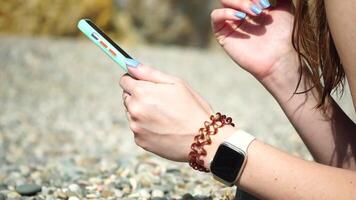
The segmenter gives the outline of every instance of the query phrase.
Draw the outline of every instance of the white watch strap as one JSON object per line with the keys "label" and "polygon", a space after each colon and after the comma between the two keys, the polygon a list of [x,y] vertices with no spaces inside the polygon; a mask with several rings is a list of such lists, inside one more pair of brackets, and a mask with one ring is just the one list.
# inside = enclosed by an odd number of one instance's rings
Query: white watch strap
{"label": "white watch strap", "polygon": [[252,135],[242,130],[237,130],[229,137],[224,141],[230,144],[231,144],[241,150],[246,154],[249,146],[255,139],[256,138]]}

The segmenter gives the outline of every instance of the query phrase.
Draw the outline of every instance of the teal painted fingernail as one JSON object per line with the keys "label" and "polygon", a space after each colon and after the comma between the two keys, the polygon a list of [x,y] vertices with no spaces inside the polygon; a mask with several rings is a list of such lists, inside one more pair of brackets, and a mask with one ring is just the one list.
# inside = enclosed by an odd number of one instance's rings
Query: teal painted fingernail
{"label": "teal painted fingernail", "polygon": [[134,67],[135,68],[139,66],[140,64],[140,62],[134,59],[127,58],[126,61],[126,65],[129,67]]}
{"label": "teal painted fingernail", "polygon": [[263,8],[267,8],[271,6],[270,2],[267,0],[260,0],[260,4]]}
{"label": "teal painted fingernail", "polygon": [[244,19],[246,17],[246,13],[238,11],[235,13],[235,17],[242,19]]}
{"label": "teal painted fingernail", "polygon": [[251,11],[257,15],[258,15],[262,12],[261,7],[260,9],[257,5],[253,4],[250,9]]}

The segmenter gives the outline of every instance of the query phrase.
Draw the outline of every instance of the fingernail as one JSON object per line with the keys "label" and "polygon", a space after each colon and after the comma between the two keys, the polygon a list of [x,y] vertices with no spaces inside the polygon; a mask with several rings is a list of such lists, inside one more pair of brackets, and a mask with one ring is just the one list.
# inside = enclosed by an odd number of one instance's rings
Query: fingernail
{"label": "fingernail", "polygon": [[263,8],[267,8],[271,6],[270,2],[268,1],[270,0],[260,0],[260,4]]}
{"label": "fingernail", "polygon": [[238,11],[235,13],[235,17],[242,19],[244,19],[246,17],[246,13]]}
{"label": "fingernail", "polygon": [[257,15],[258,15],[262,12],[261,7],[260,9],[257,5],[253,4],[250,9],[251,11]]}
{"label": "fingernail", "polygon": [[141,63],[134,59],[127,58],[126,60],[126,64],[128,67],[132,67],[135,68],[139,66],[140,64]]}

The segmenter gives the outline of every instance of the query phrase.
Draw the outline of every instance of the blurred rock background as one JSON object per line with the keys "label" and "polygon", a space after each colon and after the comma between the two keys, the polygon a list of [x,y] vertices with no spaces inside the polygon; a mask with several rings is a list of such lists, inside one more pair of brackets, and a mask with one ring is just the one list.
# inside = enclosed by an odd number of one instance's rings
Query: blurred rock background
{"label": "blurred rock background", "polygon": [[[205,48],[217,44],[212,36],[210,26],[210,11],[218,5],[219,0],[0,0],[0,200],[15,199],[27,199],[15,188],[31,183],[42,189],[33,199],[70,199],[150,199],[154,200],[185,199],[205,200],[234,198],[234,188],[227,188],[212,180],[212,176],[195,172],[185,163],[170,162],[148,153],[134,145],[132,133],[129,129],[121,99],[122,92],[117,83],[123,72],[94,45],[80,34],[76,26],[79,19],[88,17],[113,37],[137,58],[144,63],[149,63],[163,71],[183,78],[217,110],[232,116],[241,128],[252,133],[261,140],[289,153],[307,160],[313,160],[305,146],[275,100],[271,96],[253,77],[234,64],[221,49]],[[342,99],[336,98],[341,106],[352,119],[356,119],[350,95],[347,91]]]}
{"label": "blurred rock background", "polygon": [[68,36],[78,36],[79,32],[76,28],[76,24],[80,18],[87,18],[91,19],[100,27],[111,34],[110,35],[123,42],[134,43],[140,43],[145,42],[163,44],[175,44],[201,47],[205,47],[209,45],[211,40],[210,21],[210,12],[214,7],[218,6],[218,1],[210,0],[106,0],[0,0],[0,34],[41,35]]}

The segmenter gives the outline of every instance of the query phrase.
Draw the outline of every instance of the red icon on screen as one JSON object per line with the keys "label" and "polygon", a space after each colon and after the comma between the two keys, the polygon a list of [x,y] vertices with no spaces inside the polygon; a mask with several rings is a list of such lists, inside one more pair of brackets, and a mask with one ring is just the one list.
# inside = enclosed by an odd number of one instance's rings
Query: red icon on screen
{"label": "red icon on screen", "polygon": [[111,49],[109,49],[109,52],[113,55],[111,56],[116,56],[116,53]]}
{"label": "red icon on screen", "polygon": [[106,49],[108,48],[109,51],[111,55],[115,57],[116,56],[118,55],[111,49],[107,47],[109,46],[103,41],[101,39],[100,41],[98,36],[94,31],[91,35],[95,40],[99,40],[100,45]]}
{"label": "red icon on screen", "polygon": [[100,43],[104,48],[108,48],[107,44],[106,44],[102,41],[100,41]]}

